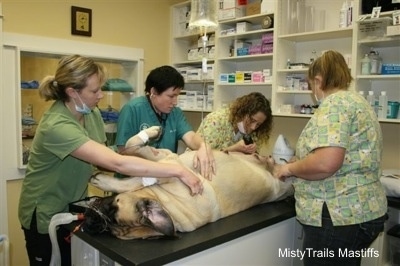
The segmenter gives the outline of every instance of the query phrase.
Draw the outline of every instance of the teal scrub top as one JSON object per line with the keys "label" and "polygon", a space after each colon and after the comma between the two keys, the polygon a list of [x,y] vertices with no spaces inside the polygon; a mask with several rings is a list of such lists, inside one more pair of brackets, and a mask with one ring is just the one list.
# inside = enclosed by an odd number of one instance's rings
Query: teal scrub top
{"label": "teal scrub top", "polygon": [[192,128],[185,117],[182,110],[178,107],[174,107],[169,114],[163,114],[163,116],[166,120],[160,122],[146,96],[141,96],[131,100],[126,104],[123,107],[120,112],[118,120],[116,142],[114,143],[118,146],[125,146],[127,140],[141,131],[152,126],[161,126],[163,131],[162,136],[158,141],[150,142],[149,145],[158,148],[168,149],[176,153],[178,146],[178,142],[187,132],[192,131]]}
{"label": "teal scrub top", "polygon": [[104,129],[104,124],[101,117],[100,111],[96,108],[89,114],[84,116],[85,122],[85,128],[79,123],[61,101],[56,101],[42,117],[35,134],[30,150],[30,154],[25,177],[23,181],[19,204],[19,220],[24,228],[29,229],[33,213],[36,208],[36,215],[38,232],[42,234],[48,233],[48,229],[51,218],[55,214],[64,212],[68,212],[68,203],[82,199],[87,196],[87,191],[88,181],[93,172],[94,168],[91,164],[71,156],[70,153],[91,139],[95,141],[103,144],[106,140]]}

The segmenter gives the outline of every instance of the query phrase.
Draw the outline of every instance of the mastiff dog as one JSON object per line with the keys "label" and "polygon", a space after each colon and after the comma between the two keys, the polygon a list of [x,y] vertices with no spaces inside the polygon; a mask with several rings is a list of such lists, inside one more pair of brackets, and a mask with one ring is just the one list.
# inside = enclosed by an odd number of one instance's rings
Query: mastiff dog
{"label": "mastiff dog", "polygon": [[[199,175],[203,183],[203,194],[191,196],[188,187],[175,177],[158,179],[138,177],[118,178],[102,173],[98,173],[91,177],[90,183],[104,191],[115,192],[112,196],[97,199],[87,210],[83,226],[83,230],[91,234],[109,231],[115,236],[121,239],[142,239],[166,237],[175,238],[178,232],[190,232],[206,224],[247,209],[258,204],[280,200],[294,193],[290,181],[283,182],[273,177],[268,169],[271,163],[269,158],[256,154],[230,153],[214,150],[213,154],[216,161],[216,173],[211,182]],[[139,134],[130,138],[123,153],[136,156],[155,161],[182,164],[193,171],[197,172],[193,167],[193,161],[194,151],[188,151],[178,155],[164,149],[156,149],[145,144]],[[157,138],[160,133],[158,127],[152,127],[144,131],[150,140]]]}

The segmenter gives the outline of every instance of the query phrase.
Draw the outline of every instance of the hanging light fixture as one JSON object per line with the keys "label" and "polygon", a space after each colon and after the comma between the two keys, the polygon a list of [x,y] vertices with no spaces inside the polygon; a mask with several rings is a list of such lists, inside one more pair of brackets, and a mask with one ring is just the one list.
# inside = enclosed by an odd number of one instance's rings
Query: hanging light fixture
{"label": "hanging light fixture", "polygon": [[189,29],[197,29],[202,37],[203,45],[203,52],[202,67],[203,73],[207,73],[207,50],[206,52],[207,44],[207,31],[214,31],[217,27],[218,24],[217,19],[217,0],[191,0],[191,14],[189,24]]}

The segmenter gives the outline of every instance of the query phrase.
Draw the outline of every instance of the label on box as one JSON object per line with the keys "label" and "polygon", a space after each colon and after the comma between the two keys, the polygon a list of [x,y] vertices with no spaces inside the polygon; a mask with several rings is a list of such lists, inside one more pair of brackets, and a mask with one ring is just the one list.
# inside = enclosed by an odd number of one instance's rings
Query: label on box
{"label": "label on box", "polygon": [[237,70],[235,77],[236,80],[234,81],[237,83],[243,83],[244,81],[244,72],[238,71]]}

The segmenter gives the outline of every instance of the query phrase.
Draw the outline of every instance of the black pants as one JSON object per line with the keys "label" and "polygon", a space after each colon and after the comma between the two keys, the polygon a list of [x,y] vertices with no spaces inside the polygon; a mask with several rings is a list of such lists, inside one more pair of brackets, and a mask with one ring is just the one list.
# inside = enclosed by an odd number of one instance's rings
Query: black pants
{"label": "black pants", "polygon": [[[304,233],[303,250],[307,251],[305,254],[304,265],[317,266],[335,266],[339,265],[346,266],[360,266],[362,257],[362,251],[366,251],[371,244],[384,229],[384,223],[387,218],[386,215],[371,221],[358,224],[343,226],[333,226],[329,211],[324,203],[322,215],[322,227],[316,227],[307,225],[303,225]],[[370,250],[371,253],[364,253],[364,256],[379,256],[376,250]]]}
{"label": "black pants", "polygon": [[[49,234],[41,234],[37,231],[36,210],[33,214],[31,224],[29,230],[23,227],[22,228],[24,232],[26,244],[26,248],[29,258],[30,266],[49,266],[51,259],[52,249],[51,242]],[[57,235],[58,243],[60,250],[62,266],[71,266],[71,244],[64,239],[70,235],[70,231],[60,226],[57,231]]]}

